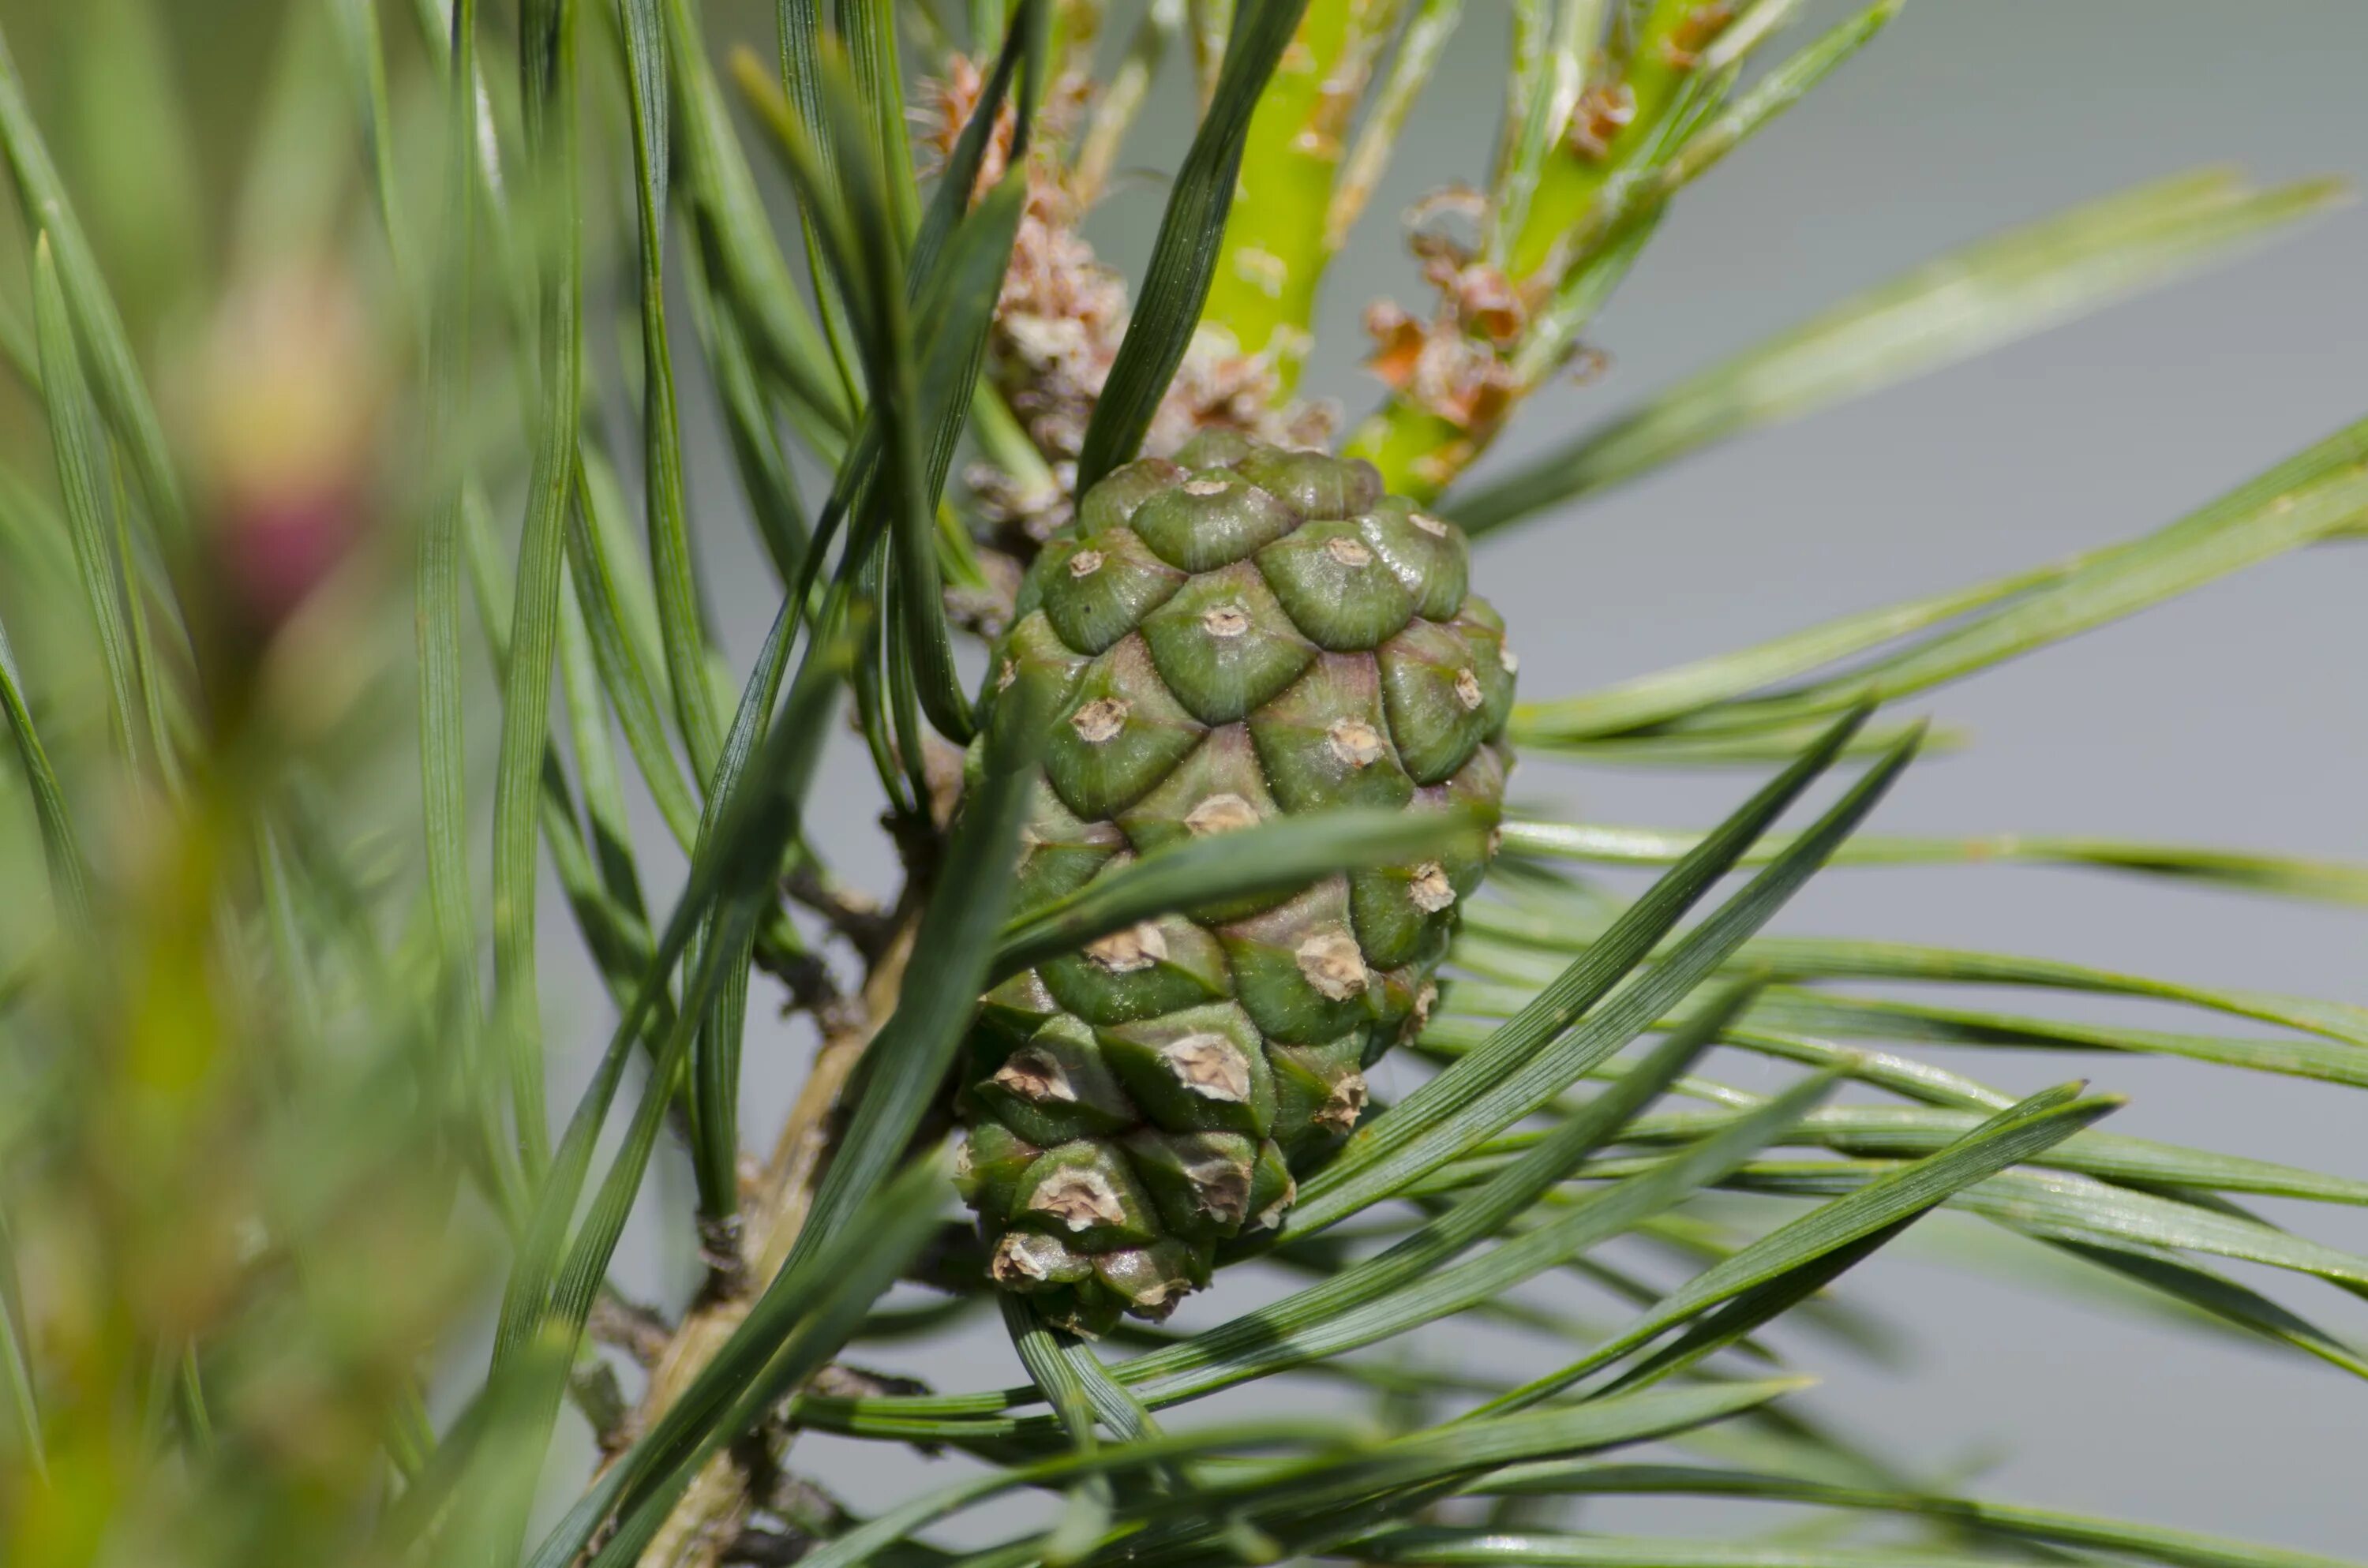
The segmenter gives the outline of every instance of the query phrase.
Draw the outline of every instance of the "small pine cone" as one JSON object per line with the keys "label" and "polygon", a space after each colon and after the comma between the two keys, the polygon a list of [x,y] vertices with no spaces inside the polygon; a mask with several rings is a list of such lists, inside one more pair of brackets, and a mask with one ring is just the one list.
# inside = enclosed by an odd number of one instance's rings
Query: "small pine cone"
{"label": "small pine cone", "polygon": [[[1015,903],[1023,913],[1161,846],[1283,816],[1371,805],[1417,811],[1501,802],[1514,665],[1495,611],[1467,590],[1467,546],[1459,529],[1383,492],[1372,466],[1208,430],[1170,460],[1144,459],[1107,475],[1030,567],[991,659],[983,717],[1050,711],[1043,785],[1023,837]],[[1486,851],[1330,877],[1296,891],[1225,900],[1112,934],[1007,981],[984,999],[959,1096],[967,1136],[960,1181],[985,1235],[994,1283],[1037,1297],[1055,1322],[1099,1333],[1124,1313],[1158,1320],[1226,1258],[1280,1226],[1302,1178],[1332,1157],[1366,1105],[1365,1070],[1420,1021],[1461,906],[1486,872]],[[1022,682],[1048,703],[998,700]]]}

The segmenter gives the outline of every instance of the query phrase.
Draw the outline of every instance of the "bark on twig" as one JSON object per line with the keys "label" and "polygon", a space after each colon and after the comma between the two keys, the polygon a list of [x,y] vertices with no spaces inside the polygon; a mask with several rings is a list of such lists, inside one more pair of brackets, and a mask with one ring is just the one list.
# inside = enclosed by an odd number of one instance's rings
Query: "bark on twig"
{"label": "bark on twig", "polygon": [[[762,1169],[746,1184],[739,1235],[741,1267],[712,1284],[655,1359],[646,1393],[633,1415],[633,1431],[643,1431],[675,1402],[737,1330],[757,1294],[776,1276],[802,1230],[840,1131],[839,1103],[860,1058],[894,1007],[911,950],[916,920],[901,919],[872,966],[860,994],[828,1010],[822,1018],[824,1035],[814,1062]],[[730,1451],[718,1454],[693,1481],[641,1558],[644,1568],[718,1568],[748,1535],[756,1507],[746,1467]]]}
{"label": "bark on twig", "polygon": [[586,1333],[594,1342],[625,1352],[637,1365],[652,1367],[664,1353],[674,1334],[674,1327],[656,1308],[605,1290],[595,1299],[586,1324]]}

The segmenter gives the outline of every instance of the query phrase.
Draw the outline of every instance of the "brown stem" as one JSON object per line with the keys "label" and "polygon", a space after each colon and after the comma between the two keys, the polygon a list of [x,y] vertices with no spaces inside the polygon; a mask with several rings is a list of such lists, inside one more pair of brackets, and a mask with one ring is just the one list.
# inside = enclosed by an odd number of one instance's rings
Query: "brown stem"
{"label": "brown stem", "polygon": [[791,869],[784,881],[784,891],[796,902],[822,915],[831,928],[849,942],[867,964],[877,963],[898,931],[896,915],[868,894],[839,883],[812,862],[803,862]]}
{"label": "brown stem", "polygon": [[[872,965],[860,994],[832,1006],[823,1017],[824,1036],[811,1071],[764,1166],[746,1185],[739,1238],[741,1268],[719,1273],[653,1364],[647,1390],[632,1418],[632,1431],[646,1431],[706,1367],[744,1321],[755,1297],[778,1273],[803,1225],[840,1131],[839,1104],[855,1066],[896,1004],[912,946],[917,916],[907,913]],[[716,1568],[744,1534],[754,1508],[747,1471],[730,1451],[717,1454],[692,1482],[641,1558],[643,1568]]]}
{"label": "brown stem", "polygon": [[658,1309],[605,1290],[593,1303],[586,1324],[587,1335],[594,1342],[623,1351],[641,1366],[651,1367],[662,1356],[675,1330]]}

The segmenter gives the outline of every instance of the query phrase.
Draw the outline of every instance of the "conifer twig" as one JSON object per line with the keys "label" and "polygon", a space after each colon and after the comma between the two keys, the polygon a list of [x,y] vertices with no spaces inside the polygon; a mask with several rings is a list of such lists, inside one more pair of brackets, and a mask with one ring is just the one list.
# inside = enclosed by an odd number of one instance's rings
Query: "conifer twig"
{"label": "conifer twig", "polygon": [[[896,1006],[918,916],[909,908],[894,920],[894,933],[869,967],[861,992],[823,1013],[823,1038],[797,1099],[780,1128],[769,1157],[745,1187],[735,1268],[712,1273],[707,1289],[652,1364],[647,1390],[633,1415],[632,1431],[645,1431],[680,1395],[738,1329],[757,1294],[777,1274],[796,1241],[842,1130],[841,1101],[861,1056]],[[734,1451],[720,1452],[685,1491],[667,1521],[643,1555],[643,1563],[679,1568],[714,1568],[744,1533],[752,1507],[750,1470]]]}

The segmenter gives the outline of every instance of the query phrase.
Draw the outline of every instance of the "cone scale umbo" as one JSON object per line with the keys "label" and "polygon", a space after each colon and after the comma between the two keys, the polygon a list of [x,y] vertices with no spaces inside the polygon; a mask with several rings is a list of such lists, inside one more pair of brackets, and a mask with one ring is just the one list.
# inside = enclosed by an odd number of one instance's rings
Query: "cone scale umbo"
{"label": "cone scale umbo", "polygon": [[[1466,543],[1458,528],[1383,492],[1372,466],[1210,431],[1170,460],[1144,459],[1114,471],[1082,498],[1076,519],[1032,564],[989,665],[984,728],[1028,712],[1051,715],[1038,803],[1023,834],[1015,909],[1036,909],[1158,847],[1281,817],[1356,807],[1496,809],[1502,796],[1515,664],[1494,610],[1467,591]],[[1096,1333],[1124,1313],[1160,1319],[1225,1259],[1279,1227],[1303,1177],[1338,1151],[1365,1107],[1364,1070],[1425,1018],[1459,907],[1486,871],[1486,851],[1331,876],[1300,890],[1213,903],[1115,933],[1010,979],[985,998],[962,1076],[962,1192],[979,1217],[995,1284],[1036,1296],[1053,1322]]]}

